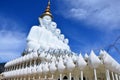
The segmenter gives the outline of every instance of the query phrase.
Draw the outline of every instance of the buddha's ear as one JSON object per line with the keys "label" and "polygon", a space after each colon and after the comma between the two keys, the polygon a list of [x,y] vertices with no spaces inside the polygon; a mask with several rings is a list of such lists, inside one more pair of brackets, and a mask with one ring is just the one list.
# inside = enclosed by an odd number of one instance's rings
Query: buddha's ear
{"label": "buddha's ear", "polygon": [[39,17],[39,22],[41,27],[43,27],[43,23],[42,18]]}

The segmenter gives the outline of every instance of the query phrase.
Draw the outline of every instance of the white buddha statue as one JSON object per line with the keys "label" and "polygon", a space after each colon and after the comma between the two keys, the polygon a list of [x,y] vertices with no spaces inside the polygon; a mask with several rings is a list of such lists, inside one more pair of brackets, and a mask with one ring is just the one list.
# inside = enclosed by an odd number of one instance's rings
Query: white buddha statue
{"label": "white buddha statue", "polygon": [[64,38],[66,37],[62,34],[60,35],[59,36],[59,45],[61,48],[62,49],[70,50],[69,44],[68,46],[69,40]]}
{"label": "white buddha statue", "polygon": [[50,24],[51,25],[47,28],[53,33],[54,33],[56,28],[57,28],[57,24],[56,23],[52,21]]}
{"label": "white buddha statue", "polygon": [[48,27],[48,26],[52,20],[52,16],[53,17],[50,10],[50,2],[49,0],[48,5],[45,11],[39,18],[39,19],[41,26],[43,26]]}
{"label": "white buddha statue", "polygon": [[27,48],[33,50],[38,50],[41,46],[44,47],[46,43],[44,43],[45,41],[43,40],[46,40],[47,35],[48,37],[46,30],[47,27],[48,29],[48,25],[51,23],[52,19],[52,14],[50,12],[50,2],[48,2],[48,5],[44,13],[39,17],[39,21],[41,25],[39,26],[33,26],[31,29],[29,34],[27,38]]}
{"label": "white buddha statue", "polygon": [[63,42],[68,45],[69,41],[68,39],[64,39],[64,41]]}
{"label": "white buddha statue", "polygon": [[48,3],[48,5],[45,11],[46,12],[42,14],[39,18],[40,26],[33,26],[31,29],[29,34],[27,38],[27,49],[30,51],[34,50],[35,51],[39,50],[40,48],[45,49],[53,48],[56,49],[65,49],[69,50],[69,49],[65,47],[69,47],[67,45],[67,40],[65,44],[64,42],[64,35],[61,35],[61,33],[60,29],[56,29],[57,25],[56,23],[52,21],[52,14],[50,12],[50,3]]}
{"label": "white buddha statue", "polygon": [[[45,15],[43,18],[39,18],[41,25],[42,26],[48,28],[49,28],[50,22],[51,24],[52,19],[49,15]],[[42,20],[42,21],[41,22],[41,20]]]}
{"label": "white buddha statue", "polygon": [[[54,25],[53,28],[51,25],[52,34],[53,35],[49,34],[48,44],[50,47],[51,48],[58,49],[59,48],[58,43],[59,40],[57,35],[60,35],[60,30],[59,29],[55,29]],[[53,33],[54,31],[54,35]]]}
{"label": "white buddha statue", "polygon": [[48,30],[47,43],[47,44],[49,47],[50,48],[55,48],[55,41],[56,43],[55,38],[57,38],[53,33],[55,32],[57,25],[55,22],[51,22],[49,27],[47,28]]}
{"label": "white buddha statue", "polygon": [[68,50],[70,50],[70,48],[68,44],[69,44],[69,40],[68,39],[64,39],[63,43],[64,41],[64,47]]}
{"label": "white buddha statue", "polygon": [[63,41],[64,39],[64,35],[62,34],[60,34],[58,38],[59,38],[58,44],[60,47],[60,49],[64,49],[64,45]]}

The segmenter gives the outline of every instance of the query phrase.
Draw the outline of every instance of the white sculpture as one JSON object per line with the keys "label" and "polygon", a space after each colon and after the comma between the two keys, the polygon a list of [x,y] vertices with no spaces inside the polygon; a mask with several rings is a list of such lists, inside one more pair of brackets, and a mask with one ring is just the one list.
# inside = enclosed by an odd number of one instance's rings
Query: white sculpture
{"label": "white sculpture", "polygon": [[64,42],[66,44],[70,43],[69,42],[69,40],[68,39],[64,39],[63,43]]}
{"label": "white sculpture", "polygon": [[[37,67],[37,73],[40,75],[41,75],[43,70],[42,69],[42,65],[40,63]],[[39,77],[40,80],[40,76]]]}
{"label": "white sculpture", "polygon": [[89,67],[90,66],[93,68],[97,68],[101,63],[100,58],[99,60],[98,55],[97,57],[92,49],[91,51],[88,62],[89,63]]}
{"label": "white sculpture", "polygon": [[54,34],[55,34],[58,38],[61,33],[60,29],[56,29]]}
{"label": "white sculpture", "polygon": [[[94,80],[97,80],[97,74],[96,70],[100,71],[98,77],[98,79],[103,80],[110,80],[111,77],[110,72],[112,73],[112,80],[118,80],[118,76],[120,80],[120,64],[111,57],[106,51],[102,50],[101,49],[100,55],[99,57],[95,55],[94,51],[91,51],[90,55],[89,57],[86,53],[85,56],[85,60],[80,53],[79,57],[76,53],[75,53],[70,50],[69,44],[69,40],[67,38],[66,40],[63,34],[62,35],[60,29],[57,29],[57,25],[56,23],[52,21],[52,15],[50,12],[50,0],[49,0],[47,8],[45,11],[45,13],[39,17],[40,25],[38,26],[33,26],[31,29],[29,34],[27,38],[27,47],[26,52],[29,54],[26,54],[26,55],[8,62],[5,65],[5,72],[1,73],[5,76],[4,80],[42,80],[43,78],[43,76],[45,76],[45,80],[49,80],[46,78],[49,78],[52,74],[52,80],[57,80],[60,78],[60,79],[61,80],[63,79],[62,75],[65,76],[67,76],[69,72],[69,80],[71,80],[71,78],[72,76],[74,80],[79,80],[81,74],[81,80],[83,80],[83,74],[85,78],[85,80],[93,80],[93,75],[90,71],[94,69]],[[106,78],[104,75],[105,75],[105,74],[106,73]],[[55,76],[53,79],[53,75]],[[106,70],[106,72],[105,72],[104,70]],[[58,75],[60,75],[60,77],[59,77]],[[84,75],[83,73],[84,71]]]}
{"label": "white sculpture", "polygon": [[67,68],[69,72],[70,70],[70,72],[74,69],[75,65],[71,57],[68,57],[67,60],[66,68]]}
{"label": "white sculpture", "polygon": [[49,61],[51,60],[51,55],[48,53],[46,57],[46,60]]}
{"label": "white sculpture", "polygon": [[81,80],[83,80],[83,71],[87,64],[81,54],[80,52],[78,59],[77,57],[77,65],[81,71],[80,70],[81,76]]}
{"label": "white sculpture", "polygon": [[60,36],[59,34],[59,38],[62,42],[63,41],[65,37],[62,33]]}
{"label": "white sculpture", "polygon": [[60,56],[59,61],[57,65],[58,70],[60,73],[60,80],[62,80],[62,72],[64,71],[65,67],[63,60],[62,56],[61,58]]}
{"label": "white sculpture", "polygon": [[40,75],[42,72],[42,65],[40,63],[37,67],[37,71]]}
{"label": "white sculpture", "polygon": [[[42,29],[41,31],[40,27],[36,26],[33,26],[31,29],[29,34],[27,38],[27,48],[29,49],[33,49],[31,50],[35,49],[39,49],[40,45],[38,45],[38,43],[39,39],[42,33]],[[40,33],[40,36],[39,35]],[[39,37],[38,38],[38,36],[39,36]]]}
{"label": "white sculpture", "polygon": [[96,56],[93,50],[92,50],[89,57],[88,62],[89,66],[93,68],[94,70],[94,76],[95,80],[97,80],[96,68],[98,68],[98,67],[101,63],[100,59]]}
{"label": "white sculpture", "polygon": [[53,72],[54,74],[57,69],[55,62],[56,61],[52,61],[49,66],[50,71],[52,74],[52,80],[54,77]]}
{"label": "white sculpture", "polygon": [[39,21],[42,27],[44,27],[48,28],[48,25],[50,25],[50,23],[52,20],[52,18],[50,16],[46,15],[42,18],[39,18]]}
{"label": "white sculpture", "polygon": [[38,48],[42,48],[44,49],[49,48],[47,49],[51,48],[60,49],[65,49],[70,50],[70,47],[68,45],[68,39],[65,39],[64,41],[64,35],[62,34],[61,33],[60,29],[56,29],[57,25],[55,22],[53,22],[51,17],[47,15],[42,18],[39,18],[40,24],[42,25],[38,26],[33,26],[31,29],[29,34],[27,38],[27,49],[30,51],[34,50],[36,51],[40,49]]}
{"label": "white sculpture", "polygon": [[80,53],[79,56],[77,59],[77,64],[80,70],[82,70],[86,67],[87,63],[86,62]]}
{"label": "white sculpture", "polygon": [[54,33],[56,28],[57,28],[57,24],[55,22],[51,22],[49,27],[48,28],[50,31]]}

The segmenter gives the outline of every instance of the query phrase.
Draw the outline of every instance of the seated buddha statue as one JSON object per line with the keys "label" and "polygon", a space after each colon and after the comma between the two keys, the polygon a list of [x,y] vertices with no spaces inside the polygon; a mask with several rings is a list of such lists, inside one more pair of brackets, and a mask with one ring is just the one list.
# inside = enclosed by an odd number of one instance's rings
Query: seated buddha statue
{"label": "seated buddha statue", "polygon": [[27,49],[31,50],[32,52],[32,50],[36,51],[40,49],[40,48],[45,49],[53,48],[56,49],[65,49],[69,50],[68,47],[69,46],[65,43],[64,42],[64,35],[60,37],[61,33],[60,29],[57,29],[57,25],[56,23],[52,21],[52,14],[50,12],[50,3],[48,3],[47,10],[46,8],[45,13],[42,14],[39,18],[40,26],[33,26],[31,29],[29,35],[28,33],[27,42]]}

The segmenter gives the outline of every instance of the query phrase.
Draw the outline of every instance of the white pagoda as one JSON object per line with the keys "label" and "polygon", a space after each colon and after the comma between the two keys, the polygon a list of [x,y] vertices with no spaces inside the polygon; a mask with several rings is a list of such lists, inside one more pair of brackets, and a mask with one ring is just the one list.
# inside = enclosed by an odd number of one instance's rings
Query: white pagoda
{"label": "white pagoda", "polygon": [[4,78],[3,80],[120,80],[120,64],[114,59],[104,50],[100,50],[99,56],[97,56],[93,50],[91,50],[90,55],[86,54],[84,56],[81,54],[77,55],[76,53],[72,52],[68,44],[69,42],[69,40],[62,34],[61,33],[60,29],[57,28],[57,24],[56,23],[52,21],[53,17],[50,11],[50,2],[49,0],[48,5],[45,11],[39,18],[40,25],[38,26],[33,26],[31,29],[29,34],[27,38],[27,42],[26,55],[20,57],[6,63],[5,66],[5,71],[1,74],[5,77]]}

